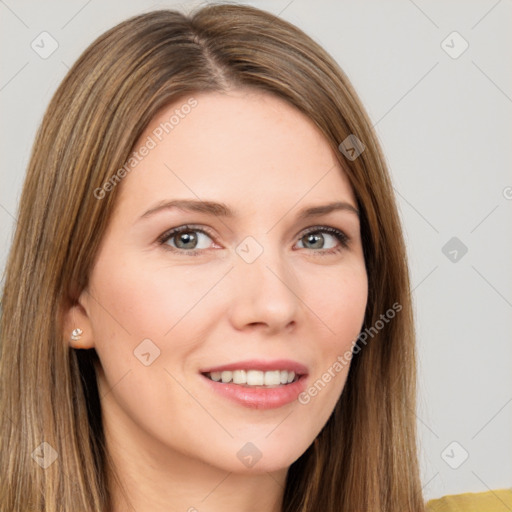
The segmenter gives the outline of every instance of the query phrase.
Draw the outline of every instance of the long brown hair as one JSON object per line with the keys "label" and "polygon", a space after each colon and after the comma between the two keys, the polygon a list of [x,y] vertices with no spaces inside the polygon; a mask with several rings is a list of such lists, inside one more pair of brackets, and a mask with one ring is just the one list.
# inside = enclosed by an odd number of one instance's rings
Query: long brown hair
{"label": "long brown hair", "polygon": [[[354,356],[344,390],[329,420],[312,445],[289,467],[282,512],[353,511],[418,512],[424,510],[416,443],[416,351],[406,251],[386,163],[369,119],[350,82],[330,55],[297,27],[269,13],[250,6],[213,4],[188,15],[168,9],[141,14],[117,25],[92,42],[69,71],[50,102],[35,141],[20,202],[17,227],[6,267],[2,300],[0,382],[0,509],[7,511],[61,511],[108,512],[112,504],[106,476],[111,464],[104,442],[94,364],[96,351],[71,349],[62,329],[62,311],[76,302],[87,281],[122,182],[99,198],[96,193],[126,162],[143,130],[162,107],[197,93],[250,87],[273,94],[295,106],[315,123],[337,155],[349,179],[358,202],[369,293],[363,328],[372,335]],[[339,150],[339,145],[352,134],[366,146],[356,159]],[[401,311],[380,330],[374,326],[395,303]],[[43,470],[37,462],[44,455],[58,459]]]}

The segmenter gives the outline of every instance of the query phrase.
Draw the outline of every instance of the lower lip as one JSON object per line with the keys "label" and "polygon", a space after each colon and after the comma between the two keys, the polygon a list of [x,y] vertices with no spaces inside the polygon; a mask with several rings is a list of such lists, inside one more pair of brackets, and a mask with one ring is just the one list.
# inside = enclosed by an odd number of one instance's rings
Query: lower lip
{"label": "lower lip", "polygon": [[245,407],[255,409],[269,409],[278,408],[297,400],[299,394],[303,392],[305,388],[306,375],[302,375],[296,382],[271,388],[243,386],[231,383],[225,383],[214,381],[201,374],[201,376],[210,385],[212,390]]}

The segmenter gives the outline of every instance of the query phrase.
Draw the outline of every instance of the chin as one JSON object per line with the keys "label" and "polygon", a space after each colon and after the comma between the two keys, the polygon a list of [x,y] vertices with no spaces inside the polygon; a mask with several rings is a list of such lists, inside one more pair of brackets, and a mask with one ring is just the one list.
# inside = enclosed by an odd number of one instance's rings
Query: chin
{"label": "chin", "polygon": [[[236,440],[232,443],[236,446],[233,448],[226,447],[222,454],[217,458],[213,455],[214,463],[218,468],[221,460],[223,462],[222,467],[225,471],[241,474],[261,474],[286,470],[308,449],[311,443],[305,445],[301,448],[299,440],[290,435],[287,439],[288,443],[283,443],[281,439],[271,440],[264,437],[267,433],[254,441],[242,441]],[[231,450],[235,457],[225,457]]]}

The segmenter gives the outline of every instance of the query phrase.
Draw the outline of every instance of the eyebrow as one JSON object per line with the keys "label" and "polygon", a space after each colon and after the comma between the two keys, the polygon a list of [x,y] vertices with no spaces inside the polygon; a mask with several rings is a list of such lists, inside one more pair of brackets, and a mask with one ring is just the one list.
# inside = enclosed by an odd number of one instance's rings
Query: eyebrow
{"label": "eyebrow", "polygon": [[[234,218],[238,216],[238,213],[222,202],[192,200],[186,199],[162,201],[146,211],[139,219],[145,219],[159,212],[168,210],[177,209],[185,211],[202,213],[227,218]],[[348,202],[341,201],[337,201],[322,205],[308,207],[301,210],[298,215],[298,219],[306,219],[323,215],[336,211],[346,211],[354,213],[359,217],[360,213],[358,209]]]}

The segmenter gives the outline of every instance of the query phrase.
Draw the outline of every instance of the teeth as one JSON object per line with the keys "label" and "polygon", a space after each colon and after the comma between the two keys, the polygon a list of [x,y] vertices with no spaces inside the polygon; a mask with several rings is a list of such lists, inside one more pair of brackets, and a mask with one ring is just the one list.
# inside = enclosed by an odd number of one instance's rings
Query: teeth
{"label": "teeth", "polygon": [[247,371],[247,376],[246,383],[251,386],[264,385],[264,372],[255,370],[251,370]]}
{"label": "teeth", "polygon": [[232,371],[213,372],[206,374],[210,379],[217,382],[228,383],[251,386],[267,386],[272,387],[292,383],[296,378],[296,372],[284,370],[276,370],[263,372],[258,370],[236,370]]}
{"label": "teeth", "polygon": [[244,370],[237,370],[233,371],[233,383],[236,384],[244,384],[247,382],[246,371]]}
{"label": "teeth", "polygon": [[264,377],[264,384],[268,386],[269,385],[280,385],[280,371],[278,370],[276,371],[271,371],[265,372]]}
{"label": "teeth", "polygon": [[228,371],[222,371],[221,374],[221,378],[223,383],[229,383],[232,379],[232,373],[234,372]]}

